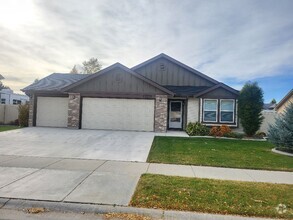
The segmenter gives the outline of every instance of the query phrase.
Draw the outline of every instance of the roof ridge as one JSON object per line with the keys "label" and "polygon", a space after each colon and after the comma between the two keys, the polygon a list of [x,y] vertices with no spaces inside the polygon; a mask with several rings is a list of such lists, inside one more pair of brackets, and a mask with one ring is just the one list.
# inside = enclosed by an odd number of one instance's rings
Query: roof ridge
{"label": "roof ridge", "polygon": [[145,61],[131,68],[134,71],[139,68],[152,62],[158,59],[163,57],[164,58],[186,69],[194,74],[195,74],[215,84],[217,84],[220,82],[216,80],[197,70],[187,65],[180,61],[179,61],[164,53],[162,53]]}

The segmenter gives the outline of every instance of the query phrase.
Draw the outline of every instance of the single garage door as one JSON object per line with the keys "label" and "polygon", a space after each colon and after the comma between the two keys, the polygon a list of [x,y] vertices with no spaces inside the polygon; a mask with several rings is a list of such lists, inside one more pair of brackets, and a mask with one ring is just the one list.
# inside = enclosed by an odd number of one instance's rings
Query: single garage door
{"label": "single garage door", "polygon": [[82,128],[91,129],[99,129],[122,130],[147,131],[154,131],[154,100],[138,99],[119,99],[97,98],[83,98],[82,115]]}
{"label": "single garage door", "polygon": [[37,100],[37,109],[36,122],[36,126],[57,127],[67,127],[68,113],[68,98],[66,97],[38,97]]}

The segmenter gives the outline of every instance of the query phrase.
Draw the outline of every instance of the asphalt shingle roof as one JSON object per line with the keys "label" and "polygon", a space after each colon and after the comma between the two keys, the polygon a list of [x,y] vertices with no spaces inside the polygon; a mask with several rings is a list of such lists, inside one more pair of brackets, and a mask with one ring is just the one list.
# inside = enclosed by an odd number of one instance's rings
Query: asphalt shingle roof
{"label": "asphalt shingle roof", "polygon": [[[91,74],[80,74],[60,73],[54,73],[42,79],[37,82],[30,85],[24,88],[22,91],[26,92],[27,91],[60,91],[64,88],[80,80],[81,80],[90,75]],[[204,86],[162,86],[165,88],[176,94],[178,96],[192,96],[209,88],[210,87]]]}
{"label": "asphalt shingle roof", "polygon": [[36,91],[40,90],[45,91],[59,91],[63,88],[72,84],[90,75],[91,74],[78,74],[60,73],[54,73],[42,79],[37,82],[30,85],[24,88],[22,91]]}
{"label": "asphalt shingle roof", "polygon": [[178,96],[192,96],[197,94],[211,87],[205,86],[163,86],[167,89],[171,91],[177,95]]}

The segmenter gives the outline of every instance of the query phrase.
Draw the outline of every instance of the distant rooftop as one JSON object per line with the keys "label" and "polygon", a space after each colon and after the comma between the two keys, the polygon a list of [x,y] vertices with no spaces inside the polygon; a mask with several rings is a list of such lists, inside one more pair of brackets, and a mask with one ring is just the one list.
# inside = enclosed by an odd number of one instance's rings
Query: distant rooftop
{"label": "distant rooftop", "polygon": [[263,108],[263,110],[274,110],[277,104],[269,103],[264,103]]}

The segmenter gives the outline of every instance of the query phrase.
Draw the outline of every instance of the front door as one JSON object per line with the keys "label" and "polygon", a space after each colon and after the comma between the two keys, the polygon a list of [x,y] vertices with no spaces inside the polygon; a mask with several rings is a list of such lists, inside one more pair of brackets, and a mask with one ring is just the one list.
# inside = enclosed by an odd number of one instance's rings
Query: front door
{"label": "front door", "polygon": [[181,129],[182,127],[182,114],[183,110],[182,101],[170,101],[169,104],[169,128]]}

